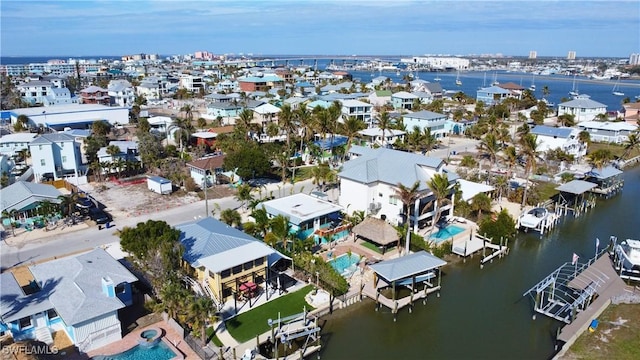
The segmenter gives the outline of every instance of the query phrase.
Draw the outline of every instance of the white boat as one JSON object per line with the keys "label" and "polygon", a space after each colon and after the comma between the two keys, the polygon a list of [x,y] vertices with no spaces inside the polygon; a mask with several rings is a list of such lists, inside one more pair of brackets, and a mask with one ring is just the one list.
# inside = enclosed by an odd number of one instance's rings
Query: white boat
{"label": "white boat", "polygon": [[640,270],[640,241],[638,240],[626,239],[616,246],[615,251],[618,259],[622,260],[622,267],[627,270]]}
{"label": "white boat", "polygon": [[497,72],[495,72],[494,75],[493,80],[491,84],[493,86],[497,86],[499,85],[499,81],[497,79]]}
{"label": "white boat", "polygon": [[567,93],[572,96],[578,96],[579,94],[577,85],[576,80],[577,74],[574,75],[572,90]]}
{"label": "white boat", "polygon": [[533,229],[539,229],[542,223],[546,220],[549,215],[548,209],[540,207],[536,207],[524,213],[519,217],[518,222],[521,228],[522,227]]}
{"label": "white boat", "polygon": [[461,86],[462,85],[462,81],[459,78],[459,72],[458,70],[456,78],[455,83],[457,86]]}
{"label": "white boat", "polygon": [[442,80],[441,79],[439,76],[436,76],[434,79],[434,81],[438,82]]}
{"label": "white boat", "polygon": [[532,80],[531,84],[529,88],[530,91],[535,92],[536,90],[536,86],[534,82],[535,82],[535,73],[532,78]]}
{"label": "white boat", "polygon": [[612,94],[616,96],[624,96],[624,92],[620,91],[618,88],[620,77],[618,77],[612,91]]}

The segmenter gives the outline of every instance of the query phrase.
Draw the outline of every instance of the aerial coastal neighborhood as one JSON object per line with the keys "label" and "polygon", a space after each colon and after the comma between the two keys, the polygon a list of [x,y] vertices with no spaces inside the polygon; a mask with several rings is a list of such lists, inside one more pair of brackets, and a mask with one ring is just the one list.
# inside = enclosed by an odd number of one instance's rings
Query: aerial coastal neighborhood
{"label": "aerial coastal neighborhood", "polygon": [[[395,322],[437,298],[447,298],[447,283],[459,275],[448,269],[468,261],[490,268],[514,251],[520,233],[545,237],[567,219],[583,217],[624,190],[624,171],[640,163],[640,54],[625,59],[579,59],[573,51],[565,58],[431,56],[396,58],[352,56],[263,57],[196,52],[184,55],[133,54],[111,59],[71,59],[0,66],[2,81],[0,144],[0,192],[2,248],[0,319],[3,353],[13,354],[30,347],[56,358],[106,359],[126,353],[154,351],[153,359],[265,359],[317,357],[326,345],[322,327],[334,312],[366,302]],[[570,266],[527,284],[534,314],[542,314],[563,324],[555,336],[562,354],[585,330],[595,331],[599,323],[594,321],[614,298],[638,288],[640,277],[640,240],[617,238],[597,240],[595,258],[575,254]],[[611,109],[588,90],[612,84],[620,106]],[[549,99],[556,83],[574,83],[557,105]],[[482,85],[471,90],[462,86],[472,75],[483,76]],[[638,96],[615,88],[620,82],[632,84]],[[555,288],[571,289],[573,293],[555,294]]]}

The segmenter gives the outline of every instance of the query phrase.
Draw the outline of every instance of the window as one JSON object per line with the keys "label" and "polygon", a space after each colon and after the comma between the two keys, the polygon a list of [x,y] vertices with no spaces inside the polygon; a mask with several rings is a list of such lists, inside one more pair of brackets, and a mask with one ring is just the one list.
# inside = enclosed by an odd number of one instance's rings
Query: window
{"label": "window", "polygon": [[66,156],[62,156],[62,162],[65,163],[67,162],[67,157]]}
{"label": "window", "polygon": [[238,266],[233,267],[232,272],[234,275],[242,272],[242,265],[238,265]]}
{"label": "window", "polygon": [[262,257],[257,259],[256,259],[254,263],[256,267],[262,265],[264,262],[264,258]]}
{"label": "window", "polygon": [[244,266],[243,265],[245,271],[248,270],[252,269],[254,265],[254,262],[252,261],[245,263]]}
{"label": "window", "polygon": [[58,318],[59,316],[56,311],[55,309],[51,309],[47,311],[48,318],[51,320],[51,319]]}
{"label": "window", "polygon": [[223,270],[220,274],[221,278],[224,278],[222,279],[229,277],[231,274],[231,270],[229,269],[225,269],[227,270]]}
{"label": "window", "polygon": [[116,295],[120,294],[124,294],[126,291],[126,283],[123,283],[116,285],[115,290]]}
{"label": "window", "polygon": [[26,317],[19,320],[19,324],[21,330],[22,329],[28,328],[33,326],[32,321],[30,316]]}
{"label": "window", "polygon": [[394,196],[390,196],[389,199],[389,204],[396,205],[398,204],[398,198]]}
{"label": "window", "polygon": [[65,147],[64,146],[64,142],[61,142],[60,145],[61,148]]}
{"label": "window", "polygon": [[42,145],[39,145],[38,148],[38,150],[42,150]]}
{"label": "window", "polygon": [[45,166],[45,159],[42,159],[40,160],[41,166]]}

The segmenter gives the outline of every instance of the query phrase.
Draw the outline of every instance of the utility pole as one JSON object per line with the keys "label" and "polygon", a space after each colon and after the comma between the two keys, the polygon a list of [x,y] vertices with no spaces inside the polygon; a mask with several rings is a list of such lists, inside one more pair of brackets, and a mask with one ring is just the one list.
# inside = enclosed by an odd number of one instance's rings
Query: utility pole
{"label": "utility pole", "polygon": [[203,187],[205,199],[205,217],[208,217],[209,215],[208,201],[207,192],[207,175],[208,171],[205,172],[205,176],[203,179]]}

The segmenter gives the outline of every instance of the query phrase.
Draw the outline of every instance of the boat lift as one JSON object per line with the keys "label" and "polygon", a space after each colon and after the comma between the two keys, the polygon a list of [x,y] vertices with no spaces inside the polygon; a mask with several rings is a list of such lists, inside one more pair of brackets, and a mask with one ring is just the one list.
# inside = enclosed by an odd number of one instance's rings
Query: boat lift
{"label": "boat lift", "polygon": [[[593,265],[600,256],[608,251],[606,247],[586,263],[572,263],[568,262],[563,264],[534,286],[523,294],[524,296],[530,295],[534,301],[534,311],[568,324],[574,321],[578,313],[586,309],[597,296],[605,284],[610,281],[610,277]],[[535,313],[532,318],[535,319]]]}
{"label": "boat lift", "polygon": [[310,344],[314,342],[317,343],[312,351],[317,351],[320,346],[320,334],[321,329],[318,323],[318,318],[315,316],[310,316],[305,307],[304,312],[281,318],[279,313],[277,320],[268,319],[268,324],[271,328],[271,336],[274,346],[275,359],[278,359],[278,341],[287,346],[291,347],[291,341],[305,337],[305,341],[299,350],[300,354],[305,354]]}

